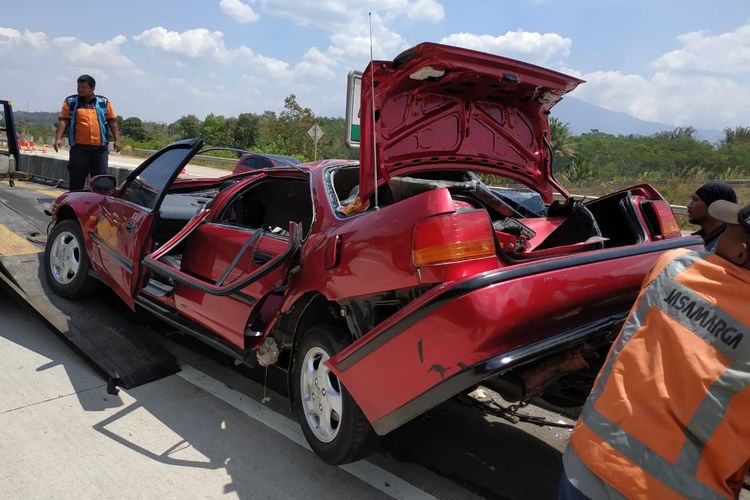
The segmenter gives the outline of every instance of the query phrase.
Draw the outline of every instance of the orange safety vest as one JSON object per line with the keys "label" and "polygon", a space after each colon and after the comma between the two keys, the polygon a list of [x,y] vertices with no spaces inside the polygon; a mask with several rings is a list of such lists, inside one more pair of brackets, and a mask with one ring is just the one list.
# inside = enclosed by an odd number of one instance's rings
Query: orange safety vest
{"label": "orange safety vest", "polygon": [[750,270],[739,267],[715,255],[705,256],[684,249],[666,253],[651,272],[620,334],[613,345],[573,432],[563,458],[567,477],[576,488],[590,498],[717,498],[736,497],[750,461]]}

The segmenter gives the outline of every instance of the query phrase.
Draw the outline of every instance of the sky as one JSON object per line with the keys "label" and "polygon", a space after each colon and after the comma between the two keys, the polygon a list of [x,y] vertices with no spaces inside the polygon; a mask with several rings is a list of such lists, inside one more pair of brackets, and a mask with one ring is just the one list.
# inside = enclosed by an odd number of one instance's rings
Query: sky
{"label": "sky", "polygon": [[457,45],[518,59],[567,73],[588,81],[570,94],[586,102],[645,120],[672,125],[721,130],[726,127],[750,126],[750,2],[744,0],[445,0],[143,0],[88,2],[74,1],[0,0],[0,99],[11,99],[16,109],[32,111],[58,111],[65,96],[75,93],[77,76],[86,72],[97,80],[96,93],[109,97],[119,115],[169,123],[189,113],[202,119],[209,113],[233,116],[246,112],[281,111],[285,97],[294,93],[299,103],[320,116],[344,116],[347,74],[352,69],[363,70],[370,58],[368,13],[371,13],[374,58],[391,60],[404,49],[425,41]]}

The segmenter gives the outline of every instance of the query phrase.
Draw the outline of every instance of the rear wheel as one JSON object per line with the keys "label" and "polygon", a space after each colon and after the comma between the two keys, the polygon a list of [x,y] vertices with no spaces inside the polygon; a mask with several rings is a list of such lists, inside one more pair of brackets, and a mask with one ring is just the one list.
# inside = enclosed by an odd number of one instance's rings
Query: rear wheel
{"label": "rear wheel", "polygon": [[75,220],[63,220],[54,227],[49,236],[45,250],[44,266],[47,279],[54,291],[59,295],[70,298],[75,298],[84,296],[92,291],[96,284],[95,280],[89,276],[89,261],[80,227]]}
{"label": "rear wheel", "polygon": [[346,332],[335,324],[313,326],[303,338],[297,351],[293,379],[297,414],[304,434],[311,448],[324,462],[335,465],[356,461],[369,453],[376,443],[377,437],[365,416],[335,375],[325,365],[325,361],[346,347]]}

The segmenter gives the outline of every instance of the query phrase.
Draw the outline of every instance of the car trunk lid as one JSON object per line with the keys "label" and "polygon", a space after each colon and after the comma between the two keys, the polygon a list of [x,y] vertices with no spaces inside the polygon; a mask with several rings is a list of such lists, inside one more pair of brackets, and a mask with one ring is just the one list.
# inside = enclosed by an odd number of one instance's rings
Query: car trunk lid
{"label": "car trunk lid", "polygon": [[[529,64],[472,50],[424,42],[404,52],[391,61],[373,61],[362,76],[361,114],[360,200],[366,200],[373,193],[376,173],[380,183],[386,182],[392,177],[433,170],[469,170],[502,176],[518,181],[539,192],[547,202],[551,202],[553,189],[564,190],[552,177],[549,138],[548,110],[566,93],[574,89],[582,80]],[[373,100],[371,76],[375,67]]]}

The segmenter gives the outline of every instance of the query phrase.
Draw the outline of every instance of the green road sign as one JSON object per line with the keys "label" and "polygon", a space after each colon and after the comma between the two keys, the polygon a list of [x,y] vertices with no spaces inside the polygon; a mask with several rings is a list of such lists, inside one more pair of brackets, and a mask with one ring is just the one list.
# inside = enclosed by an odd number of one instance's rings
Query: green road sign
{"label": "green road sign", "polygon": [[347,88],[346,121],[345,125],[346,143],[349,148],[359,148],[360,138],[360,109],[361,91],[362,71],[352,70],[348,73]]}

